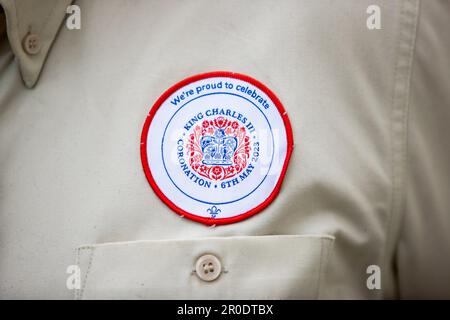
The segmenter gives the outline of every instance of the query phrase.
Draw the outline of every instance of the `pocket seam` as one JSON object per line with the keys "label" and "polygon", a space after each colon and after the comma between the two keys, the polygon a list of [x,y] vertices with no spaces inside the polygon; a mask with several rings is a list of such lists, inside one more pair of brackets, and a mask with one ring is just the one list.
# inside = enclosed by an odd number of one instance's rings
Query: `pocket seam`
{"label": "pocket seam", "polygon": [[[320,299],[324,280],[326,277],[327,272],[329,264],[330,256],[332,253],[335,239],[334,237],[332,238],[322,238],[321,253],[319,275],[318,284],[317,289],[316,300]],[[326,247],[326,252],[324,249],[325,245]]]}
{"label": "pocket seam", "polygon": [[79,290],[75,290],[75,300],[82,300],[82,299],[86,284],[87,284],[88,276],[90,272],[93,260],[93,259],[95,248],[94,246],[84,246],[77,248],[77,263],[76,263],[80,268],[80,260],[81,252],[84,250],[90,250],[89,258],[88,263],[86,270],[86,273],[81,283],[81,286]]}

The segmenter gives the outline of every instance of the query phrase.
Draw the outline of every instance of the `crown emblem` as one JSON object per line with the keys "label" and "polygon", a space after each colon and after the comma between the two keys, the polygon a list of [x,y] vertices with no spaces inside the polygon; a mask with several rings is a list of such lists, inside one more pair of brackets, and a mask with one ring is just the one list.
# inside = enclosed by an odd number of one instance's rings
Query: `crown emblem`
{"label": "crown emblem", "polygon": [[206,165],[233,165],[233,156],[238,144],[237,137],[227,136],[223,128],[217,128],[212,136],[207,135],[202,137],[200,140],[200,145],[202,150],[203,156],[202,163]]}
{"label": "crown emblem", "polygon": [[221,181],[235,176],[241,172],[246,168],[250,154],[250,139],[244,126],[239,126],[238,122],[220,116],[212,120],[204,120],[201,125],[195,126],[189,136],[187,143],[187,147],[189,154],[189,163],[192,169],[201,176],[216,181]]}

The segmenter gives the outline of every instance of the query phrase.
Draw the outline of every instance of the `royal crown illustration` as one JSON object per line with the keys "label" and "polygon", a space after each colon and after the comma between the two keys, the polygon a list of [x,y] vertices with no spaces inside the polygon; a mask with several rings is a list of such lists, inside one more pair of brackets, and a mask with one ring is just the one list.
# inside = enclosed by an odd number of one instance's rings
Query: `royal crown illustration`
{"label": "royal crown illustration", "polygon": [[247,166],[251,148],[250,145],[250,139],[244,126],[240,126],[238,122],[221,116],[211,120],[204,120],[201,125],[196,125],[188,137],[187,146],[189,157],[189,164],[194,171],[201,176],[212,180],[219,181],[231,178],[243,171]]}
{"label": "royal crown illustration", "polygon": [[203,154],[203,158],[202,163],[206,165],[233,165],[233,156],[238,144],[237,137],[227,136],[225,133],[224,129],[220,128],[216,129],[213,136],[204,136],[200,139],[200,143]]}

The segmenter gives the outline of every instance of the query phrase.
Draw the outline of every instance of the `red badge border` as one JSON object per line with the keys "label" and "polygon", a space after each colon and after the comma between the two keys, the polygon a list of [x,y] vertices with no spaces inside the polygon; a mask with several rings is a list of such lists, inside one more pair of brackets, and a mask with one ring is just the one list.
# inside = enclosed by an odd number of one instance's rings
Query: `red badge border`
{"label": "red badge border", "polygon": [[[147,179],[150,185],[158,197],[177,214],[188,219],[208,225],[223,225],[238,222],[248,218],[260,212],[268,206],[275,199],[279,192],[287,170],[288,165],[293,149],[293,136],[291,124],[287,114],[281,102],[273,92],[262,83],[255,79],[245,75],[233,72],[225,71],[214,71],[191,76],[177,83],[171,87],[160,96],[151,109],[145,121],[141,135],[140,150],[142,166]],[[164,102],[175,92],[191,83],[201,80],[215,77],[232,78],[248,82],[261,90],[273,101],[279,112],[283,120],[285,126],[287,141],[287,147],[286,156],[280,176],[275,187],[269,196],[260,204],[254,208],[246,212],[233,217],[221,218],[208,218],[195,215],[188,212],[175,205],[172,201],[167,198],[158,186],[152,175],[148,164],[147,151],[147,137],[150,125],[156,113]]]}

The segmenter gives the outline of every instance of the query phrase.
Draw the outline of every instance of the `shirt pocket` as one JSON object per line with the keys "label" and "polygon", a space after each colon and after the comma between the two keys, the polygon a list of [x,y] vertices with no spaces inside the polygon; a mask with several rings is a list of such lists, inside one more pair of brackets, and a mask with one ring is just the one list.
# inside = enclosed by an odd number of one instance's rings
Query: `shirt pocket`
{"label": "shirt pocket", "polygon": [[[153,240],[109,243],[84,246],[77,248],[77,263],[81,271],[81,286],[75,295],[75,299],[314,299],[319,298],[329,258],[335,237],[324,235],[271,235],[269,236],[249,236],[206,238],[179,240]],[[207,282],[196,271],[197,260],[205,255],[212,255],[218,258],[221,270],[217,279]]]}

